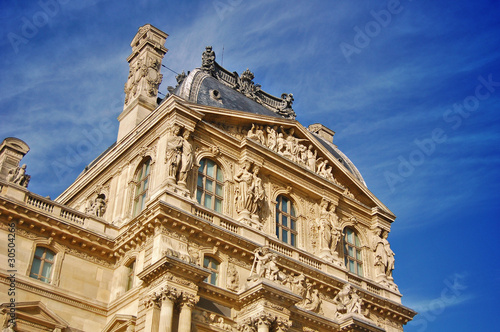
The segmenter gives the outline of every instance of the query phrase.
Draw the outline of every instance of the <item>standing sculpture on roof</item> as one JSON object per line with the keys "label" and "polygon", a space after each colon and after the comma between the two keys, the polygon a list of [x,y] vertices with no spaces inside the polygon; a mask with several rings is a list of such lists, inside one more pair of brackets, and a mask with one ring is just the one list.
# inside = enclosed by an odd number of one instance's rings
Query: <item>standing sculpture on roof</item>
{"label": "standing sculpture on roof", "polygon": [[216,59],[215,53],[212,49],[212,46],[206,46],[205,50],[202,54],[202,70],[211,75],[213,75],[213,74],[215,70],[215,57]]}
{"label": "standing sculpture on roof", "polygon": [[296,115],[296,114],[292,108],[292,105],[294,100],[293,95],[292,93],[288,94],[286,93],[281,94],[282,103],[283,104],[278,107],[278,114],[279,114],[286,117],[294,119]]}
{"label": "standing sculpture on roof", "polygon": [[13,169],[10,170],[7,176],[7,181],[25,187],[27,187],[29,183],[31,176],[26,174],[26,168],[27,168],[26,164],[24,164],[20,167],[18,166],[17,168]]}

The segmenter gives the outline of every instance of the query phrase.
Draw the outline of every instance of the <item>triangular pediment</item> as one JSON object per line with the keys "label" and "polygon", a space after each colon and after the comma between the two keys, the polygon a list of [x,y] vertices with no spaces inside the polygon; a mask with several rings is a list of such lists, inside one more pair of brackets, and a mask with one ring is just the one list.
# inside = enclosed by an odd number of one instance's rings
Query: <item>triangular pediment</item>
{"label": "triangular pediment", "polygon": [[131,327],[133,331],[134,329],[135,331],[136,317],[136,316],[129,315],[125,315],[117,314],[108,322],[102,331],[105,332],[126,332],[129,327]]}
{"label": "triangular pediment", "polygon": [[[346,199],[361,203],[369,208],[378,208],[392,215],[391,211],[373,195],[364,182],[359,172],[349,159],[338,149],[336,145],[301,125],[298,121],[290,119],[280,119],[275,117],[224,109],[184,102],[190,108],[204,114],[202,121],[211,126],[242,142],[251,142],[261,146],[266,153],[271,153],[279,157],[296,164],[306,171],[314,173],[320,178],[334,184]],[[285,147],[273,147],[273,143],[269,143],[269,136],[281,134]],[[300,151],[294,154],[289,152],[286,146],[288,142],[295,140]],[[313,153],[317,156],[313,167],[305,157],[311,144]]]}
{"label": "triangular pediment", "polygon": [[[15,304],[17,320],[16,318],[17,327],[16,331],[45,331],[48,329],[54,330],[55,329],[59,329],[63,332],[68,331],[69,325],[65,320],[48,308],[41,301],[35,301],[31,302],[18,302]],[[9,309],[9,303],[1,304],[2,312],[7,313]]]}

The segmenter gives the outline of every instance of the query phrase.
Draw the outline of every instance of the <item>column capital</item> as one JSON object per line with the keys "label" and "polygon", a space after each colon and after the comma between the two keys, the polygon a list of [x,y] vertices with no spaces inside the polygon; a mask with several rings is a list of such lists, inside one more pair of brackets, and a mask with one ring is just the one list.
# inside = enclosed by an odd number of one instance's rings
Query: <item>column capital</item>
{"label": "column capital", "polygon": [[170,286],[166,286],[161,288],[159,293],[161,302],[162,301],[166,301],[168,300],[173,302],[176,301],[180,294],[180,292],[178,292],[176,288]]}
{"label": "column capital", "polygon": [[275,323],[276,328],[276,332],[286,332],[292,326],[292,322],[289,321],[288,318],[281,317],[277,317]]}
{"label": "column capital", "polygon": [[145,297],[143,300],[143,304],[146,308],[150,308],[154,306],[158,308],[159,308],[161,304],[160,299],[160,294],[156,292],[154,292],[150,294],[145,296]]}
{"label": "column capital", "polygon": [[275,321],[276,317],[269,313],[267,313],[261,312],[255,319],[255,321],[258,326],[260,325],[264,325],[269,326]]}
{"label": "column capital", "polygon": [[197,304],[200,298],[197,295],[189,293],[182,292],[182,293],[179,297],[179,302],[181,307],[187,307],[191,309]]}
{"label": "column capital", "polygon": [[256,332],[255,323],[251,318],[247,318],[247,319],[237,325],[237,330],[241,332]]}

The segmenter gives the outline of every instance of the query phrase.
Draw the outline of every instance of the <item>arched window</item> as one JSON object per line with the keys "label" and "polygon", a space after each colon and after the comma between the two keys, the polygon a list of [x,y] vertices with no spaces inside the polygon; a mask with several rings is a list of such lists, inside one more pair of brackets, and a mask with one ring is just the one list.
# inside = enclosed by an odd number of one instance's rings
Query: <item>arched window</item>
{"label": "arched window", "polygon": [[127,270],[127,282],[126,286],[125,291],[132,289],[134,281],[135,272],[135,265],[136,261],[134,260],[133,260],[126,266]]}
{"label": "arched window", "polygon": [[344,257],[346,266],[349,271],[363,277],[362,255],[362,251],[360,241],[358,236],[356,232],[352,229],[348,227],[344,229]]}
{"label": "arched window", "polygon": [[43,247],[37,247],[34,254],[29,277],[40,280],[47,283],[51,283],[52,272],[56,254],[52,251],[47,248]]}
{"label": "arched window", "polygon": [[205,280],[205,282],[207,282],[213,285],[217,285],[218,281],[219,269],[219,262],[214,258],[210,256],[204,255],[203,267],[209,270],[210,270],[211,274]]}
{"label": "arched window", "polygon": [[280,240],[293,246],[296,246],[297,242],[297,219],[294,206],[291,200],[284,196],[280,195],[277,199],[276,212],[276,235]]}
{"label": "arched window", "polygon": [[134,217],[138,215],[144,208],[145,203],[147,195],[150,171],[150,163],[151,159],[148,158],[140,165],[136,174],[135,182],[136,186],[134,198],[134,202],[133,215]]}
{"label": "arched window", "polygon": [[198,202],[206,207],[214,210],[218,212],[222,212],[224,176],[221,167],[210,159],[205,158],[200,161],[200,166],[198,172],[196,197]]}

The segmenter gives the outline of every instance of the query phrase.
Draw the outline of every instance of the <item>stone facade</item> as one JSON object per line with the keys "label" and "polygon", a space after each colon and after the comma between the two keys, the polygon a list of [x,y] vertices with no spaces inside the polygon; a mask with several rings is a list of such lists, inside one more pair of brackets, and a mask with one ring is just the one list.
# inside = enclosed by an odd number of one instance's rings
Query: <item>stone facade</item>
{"label": "stone facade", "polygon": [[[131,71],[125,87],[126,96],[117,143],[91,165],[54,201],[28,191],[25,170],[19,163],[29,147],[19,139],[5,139],[0,151],[0,246],[0,261],[14,263],[9,267],[2,263],[0,269],[0,299],[4,331],[158,331],[401,331],[416,313],[401,304],[401,296],[393,279],[394,255],[387,240],[395,216],[369,191],[357,170],[332,142],[334,132],[318,123],[306,128],[295,120],[291,93],[274,98],[253,83],[253,74],[247,70],[240,76],[219,66],[212,50],[207,47],[202,57],[202,67],[178,78],[178,87],[169,87],[170,94],[158,106],[157,95],[166,34],[148,24],[140,29],[132,44],[133,52],[129,59]],[[224,102],[245,97],[255,110],[265,109],[269,112],[225,108]],[[206,104],[202,102],[203,80],[221,88],[209,90]],[[17,316],[15,326],[9,325],[13,302]],[[9,260],[10,243],[15,243],[15,262]],[[9,289],[14,283],[16,296],[9,296]],[[208,103],[221,103],[219,108]]]}

